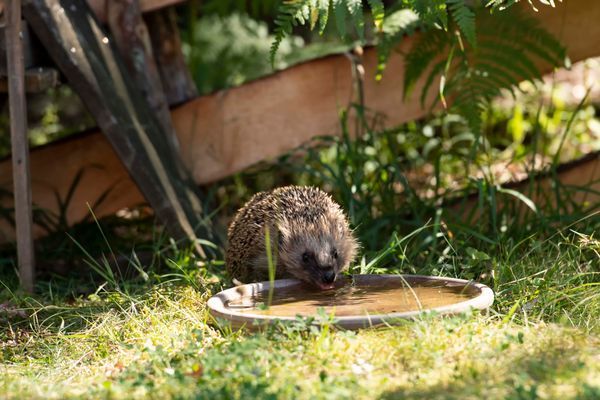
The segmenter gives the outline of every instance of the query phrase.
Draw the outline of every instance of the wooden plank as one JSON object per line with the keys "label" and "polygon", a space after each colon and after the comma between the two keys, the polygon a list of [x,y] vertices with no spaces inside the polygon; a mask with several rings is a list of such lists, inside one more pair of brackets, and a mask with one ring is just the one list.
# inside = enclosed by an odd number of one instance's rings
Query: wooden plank
{"label": "wooden plank", "polygon": [[[112,214],[120,209],[145,203],[145,200],[110,144],[101,132],[96,130],[64,139],[32,150],[31,155],[32,194],[35,207],[38,213],[46,212],[53,216],[59,213],[59,200],[64,202],[71,187],[79,175],[79,183],[75,188],[65,216],[68,224],[72,225],[91,218],[87,205],[92,206],[96,216],[100,217]],[[10,160],[3,160],[0,164],[0,193],[12,191],[12,170]],[[14,229],[10,222],[0,218],[0,243],[14,240],[15,235]],[[0,209],[13,207],[12,198],[0,196]],[[40,225],[34,225],[34,237],[41,237],[47,233]]]}
{"label": "wooden plank", "polygon": [[32,229],[32,213],[27,126],[27,114],[25,94],[24,65],[23,45],[20,38],[21,30],[21,0],[14,0],[8,3],[6,21],[7,65],[9,92],[11,143],[14,189],[14,202],[16,229],[18,267],[21,284],[26,291],[32,292],[34,288],[35,268]]}
{"label": "wooden plank", "polygon": [[24,13],[29,23],[71,85],[81,98],[123,162],[130,175],[153,208],[158,217],[175,238],[192,240],[200,255],[205,253],[196,240],[196,232],[205,238],[211,238],[209,225],[203,218],[202,207],[187,176],[183,175],[184,168],[179,157],[170,151],[170,143],[159,121],[127,73],[125,65],[119,55],[114,42],[100,27],[86,3],[75,5],[68,0],[27,0],[24,6]]}
{"label": "wooden plank", "polygon": [[[30,30],[26,23],[22,23],[22,35],[24,54],[24,61],[25,69],[39,65],[40,61],[43,61],[38,48],[32,45],[35,43],[31,40],[31,35]],[[140,8],[143,13],[160,13],[164,8],[173,6],[184,2],[186,0],[139,0]],[[6,51],[6,45],[4,41],[4,25],[2,22],[3,10],[6,6],[5,5],[6,0],[0,0],[0,76],[6,75],[6,61],[5,57]],[[108,3],[112,0],[88,0],[87,2],[101,22],[105,23],[108,19]],[[175,12],[171,8],[170,12]],[[71,3],[76,4],[76,2]]]}
{"label": "wooden plank", "polygon": [[167,101],[170,105],[181,104],[197,96],[198,94],[195,83],[192,78],[184,59],[182,52],[180,35],[177,27],[176,14],[174,8],[169,8],[145,14],[144,18],[148,26],[151,26],[150,34],[154,55],[159,71],[163,88]]}
{"label": "wooden plank", "polygon": [[[162,159],[167,155],[174,158],[172,165],[176,170],[172,173],[172,178],[183,179],[189,183],[178,195],[178,200],[199,209],[200,205],[198,199],[199,191],[191,182],[191,178],[179,158],[179,144],[171,120],[168,102],[163,89],[160,75],[154,57],[147,26],[142,18],[139,0],[107,0],[107,21],[129,75],[133,80],[138,90],[142,94],[150,108],[151,112],[155,115],[162,128],[161,137],[163,146],[157,149]],[[197,250],[202,253],[202,248],[198,246]]]}

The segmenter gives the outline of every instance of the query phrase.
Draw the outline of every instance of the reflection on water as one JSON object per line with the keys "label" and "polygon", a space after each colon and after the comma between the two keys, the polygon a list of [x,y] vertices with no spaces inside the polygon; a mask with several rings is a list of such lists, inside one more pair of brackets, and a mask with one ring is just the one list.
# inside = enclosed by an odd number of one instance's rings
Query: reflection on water
{"label": "reflection on water", "polygon": [[437,281],[416,281],[406,282],[400,279],[380,279],[364,282],[353,282],[349,280],[342,280],[336,283],[336,289],[324,291],[300,284],[274,290],[272,305],[266,310],[265,305],[269,292],[262,292],[254,296],[245,296],[227,303],[228,308],[242,313],[266,315],[289,316],[293,317],[297,315],[308,316],[317,314],[317,308],[323,308],[326,313],[338,316],[383,314],[403,312],[434,308],[464,301],[477,296],[477,291],[473,287],[453,284]]}

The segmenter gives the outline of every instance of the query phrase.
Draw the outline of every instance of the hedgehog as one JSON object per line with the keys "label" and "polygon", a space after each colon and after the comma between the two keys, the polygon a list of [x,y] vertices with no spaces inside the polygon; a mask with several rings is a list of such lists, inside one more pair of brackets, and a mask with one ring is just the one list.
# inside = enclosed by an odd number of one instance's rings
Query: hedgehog
{"label": "hedgehog", "polygon": [[237,212],[228,230],[228,247],[226,253],[226,264],[229,275],[235,280],[246,283],[269,280],[268,261],[265,240],[268,228],[275,269],[275,279],[295,278],[324,290],[333,288],[337,278],[354,260],[358,247],[358,243],[349,225],[348,220],[340,206],[327,194],[318,188],[307,186],[285,186],[266,192],[257,193]]}

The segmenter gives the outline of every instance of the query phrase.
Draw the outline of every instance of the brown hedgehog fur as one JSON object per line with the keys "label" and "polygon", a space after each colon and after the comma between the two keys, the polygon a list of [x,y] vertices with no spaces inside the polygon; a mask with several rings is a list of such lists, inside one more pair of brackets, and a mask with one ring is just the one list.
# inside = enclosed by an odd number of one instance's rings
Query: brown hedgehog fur
{"label": "brown hedgehog fur", "polygon": [[333,287],[333,282],[341,271],[347,268],[354,259],[358,245],[344,213],[340,207],[328,194],[315,187],[288,186],[275,189],[270,192],[261,192],[253,196],[237,213],[228,230],[228,248],[226,254],[227,270],[231,277],[245,283],[268,280],[268,266],[265,239],[266,228],[269,227],[272,253],[276,263],[276,278],[297,278],[324,289]]}

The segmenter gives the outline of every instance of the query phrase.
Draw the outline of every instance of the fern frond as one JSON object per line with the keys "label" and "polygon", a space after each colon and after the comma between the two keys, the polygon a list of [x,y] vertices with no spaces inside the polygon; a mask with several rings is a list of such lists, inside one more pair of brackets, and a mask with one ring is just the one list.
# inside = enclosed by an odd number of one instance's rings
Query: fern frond
{"label": "fern frond", "polygon": [[319,15],[318,0],[309,0],[310,20],[310,30],[314,29],[319,20]]}
{"label": "fern frond", "polygon": [[[482,115],[486,108],[486,103],[480,100],[473,102],[467,102],[461,103],[457,106],[455,108],[458,112],[461,115],[465,118],[468,124],[472,131],[476,134],[480,134],[482,125]],[[477,94],[469,96],[470,97],[478,98]]]}
{"label": "fern frond", "polygon": [[321,36],[324,32],[328,22],[329,16],[330,4],[330,0],[316,0],[317,4],[319,24],[319,33]]}
{"label": "fern frond", "polygon": [[303,10],[306,10],[309,0],[284,0],[280,5],[274,23],[276,26],[274,32],[274,39],[270,51],[270,61],[272,66],[274,66],[275,56],[278,49],[282,41],[285,36],[291,34],[293,28],[297,23],[297,21],[303,22],[311,17],[304,18]]}
{"label": "fern frond", "polygon": [[367,0],[370,8],[371,8],[371,13],[373,20],[375,26],[378,31],[381,31],[383,27],[383,23],[385,16],[384,6],[382,0]]}
{"label": "fern frond", "polygon": [[364,42],[364,18],[362,4],[362,0],[346,0],[347,8],[355,29],[356,30],[360,40]]}
{"label": "fern frond", "polygon": [[[486,7],[490,7],[494,10],[495,9],[504,10],[513,5],[519,2],[521,0],[490,0],[486,5]],[[537,0],[541,3],[546,6],[550,6],[554,8],[555,4],[554,0]],[[539,11],[535,6],[532,0],[526,0],[534,11]],[[563,0],[558,0],[561,1]]]}
{"label": "fern frond", "polygon": [[461,32],[472,46],[476,48],[476,36],[475,13],[466,5],[465,0],[447,0],[447,6],[454,20],[458,26]]}
{"label": "fern frond", "polygon": [[486,108],[486,98],[491,94],[490,90],[500,92],[486,84],[482,85],[475,80],[468,79],[461,82],[460,89],[454,88],[452,92],[457,92],[456,96],[453,100],[452,108],[459,114],[464,117],[472,131],[477,135],[481,132],[482,118],[483,113]]}
{"label": "fern frond", "polygon": [[520,78],[510,71],[491,62],[479,62],[473,73],[481,77],[481,79],[488,80],[491,82],[493,87],[498,88],[504,88],[513,91],[512,88],[517,86],[521,82]]}
{"label": "fern frond", "polygon": [[[413,34],[416,29],[426,32],[432,29],[435,31],[447,28],[447,21],[446,0],[404,0],[403,4],[405,7],[391,14],[386,15],[381,25],[379,42],[377,47],[378,61],[376,79],[381,81],[387,61],[392,51],[405,37]],[[426,46],[420,54],[413,54],[409,62],[411,67],[407,78],[405,74],[404,97],[410,91],[414,82],[413,78],[425,69],[427,65],[422,65],[423,68],[418,67],[420,62],[427,62],[431,61],[429,56],[434,54]]]}
{"label": "fern frond", "polygon": [[344,0],[333,0],[333,9],[335,17],[336,24],[337,30],[342,39],[345,39],[347,35],[346,20],[348,16],[348,8],[347,8]]}
{"label": "fern frond", "polygon": [[410,93],[415,84],[433,61],[438,57],[443,54],[449,42],[447,33],[441,30],[432,30],[423,33],[415,43],[405,58],[404,89],[404,98]]}
{"label": "fern frond", "polygon": [[529,56],[524,56],[522,48],[516,48],[508,44],[498,41],[484,40],[478,50],[476,56],[478,60],[484,60],[498,65],[509,66],[513,73],[521,80],[533,80],[539,76],[539,70]]}
{"label": "fern frond", "polygon": [[[538,66],[542,60],[555,67],[561,64],[565,56],[565,49],[552,35],[539,26],[538,21],[512,10],[491,15],[483,10],[476,15],[480,28],[477,33],[477,47],[465,48],[465,51],[456,53],[448,66],[444,64],[447,58],[442,58],[439,54],[446,54],[448,48],[457,46],[457,39],[454,34],[440,29],[423,33],[405,57],[405,95],[422,76],[427,73],[420,101],[424,103],[432,85],[440,75],[444,73],[443,98],[448,100],[452,108],[464,116],[473,131],[477,132],[481,125],[481,112],[486,104],[505,88],[514,94],[514,90],[521,81],[541,79],[541,72]],[[452,17],[465,37],[468,38],[466,31],[459,24],[460,14],[452,11],[459,0],[452,0],[448,3]]]}
{"label": "fern frond", "polygon": [[[309,25],[311,30],[318,26],[319,33],[323,34],[329,21],[331,12],[333,12],[338,33],[344,40],[347,36],[348,30],[347,22],[351,22],[360,40],[364,42],[365,23],[363,9],[363,0],[283,0],[279,7],[275,20],[274,39],[270,51],[270,60],[273,67],[276,53],[284,37],[291,34],[293,27],[297,25]],[[374,24],[379,25],[384,15],[383,0],[368,0],[374,16]]]}
{"label": "fern frond", "polygon": [[381,80],[388,59],[393,49],[403,40],[405,36],[412,35],[417,27],[421,24],[417,14],[411,10],[407,9],[402,9],[386,16],[382,24],[380,35],[380,39],[377,46],[378,65],[377,66],[376,80]]}
{"label": "fern frond", "polygon": [[541,57],[552,63],[563,60],[565,54],[565,50],[560,41],[542,27],[537,19],[514,10],[509,10],[491,15],[482,12],[481,19],[480,30],[479,34],[495,38],[521,48],[529,49],[533,47],[533,51],[539,52]]}
{"label": "fern frond", "polygon": [[438,25],[446,31],[448,25],[446,4],[446,0],[404,0],[408,7],[408,8],[414,10],[418,15],[424,26],[433,26]]}

